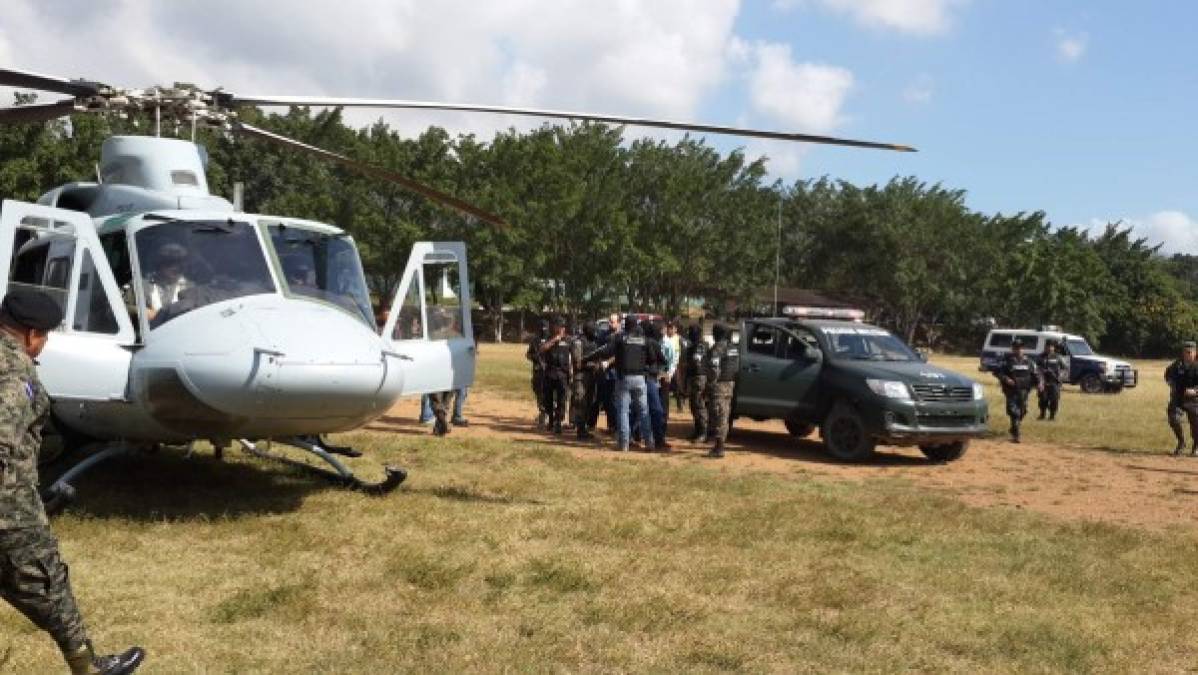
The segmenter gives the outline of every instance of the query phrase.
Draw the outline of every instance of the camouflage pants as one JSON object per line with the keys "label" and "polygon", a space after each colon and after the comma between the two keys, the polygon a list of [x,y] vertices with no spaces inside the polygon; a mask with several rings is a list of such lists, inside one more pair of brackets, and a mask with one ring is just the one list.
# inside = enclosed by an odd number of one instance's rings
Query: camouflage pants
{"label": "camouflage pants", "polygon": [[1186,444],[1182,423],[1183,417],[1187,418],[1193,442],[1198,445],[1198,402],[1180,402],[1171,401],[1167,408],[1167,417],[1169,425],[1175,436],[1179,446]]}
{"label": "camouflage pants", "polygon": [[718,381],[708,383],[707,388],[708,395],[709,437],[721,443],[726,439],[730,423],[733,392],[735,383],[730,381]]}
{"label": "camouflage pants", "polygon": [[706,376],[687,377],[687,394],[696,434],[705,434],[708,427],[708,417],[707,402],[705,397],[706,381]]}
{"label": "camouflage pants", "polygon": [[1059,409],[1061,393],[1061,384],[1045,384],[1041,391],[1039,389],[1037,398],[1041,417],[1048,413],[1054,419]]}
{"label": "camouflage pants", "polygon": [[591,424],[591,412],[594,406],[596,387],[595,375],[591,372],[585,370],[576,374],[571,384],[571,403],[572,419],[580,433],[586,430]]}
{"label": "camouflage pants", "polygon": [[1006,415],[1010,418],[1010,433],[1015,436],[1020,436],[1020,425],[1028,410],[1028,400],[1030,391],[1026,389],[1004,389]]}
{"label": "camouflage pants", "polygon": [[61,558],[57,539],[45,526],[0,530],[0,595],[39,628],[48,632],[65,654],[81,649],[87,639],[85,628],[70,586],[68,568]]}
{"label": "camouflage pants", "polygon": [[429,393],[430,404],[435,418],[435,429],[442,430],[448,430],[448,422],[450,405],[454,392],[452,391]]}

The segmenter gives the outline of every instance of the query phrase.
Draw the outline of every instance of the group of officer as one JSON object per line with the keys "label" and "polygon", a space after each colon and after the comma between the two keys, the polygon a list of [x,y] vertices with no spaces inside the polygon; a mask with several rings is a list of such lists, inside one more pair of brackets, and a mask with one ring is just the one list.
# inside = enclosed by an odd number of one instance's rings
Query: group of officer
{"label": "group of officer", "polygon": [[1032,388],[1036,389],[1038,396],[1039,419],[1055,420],[1059,409],[1063,379],[1068,375],[1068,364],[1058,352],[1056,343],[1050,340],[1046,343],[1044,353],[1037,359],[1025,354],[1021,340],[1017,338],[1012,341],[1011,351],[1005,356],[996,373],[1004,393],[1007,414],[1010,420],[1009,432],[1013,443],[1021,443],[1021,424],[1028,411],[1028,401]]}
{"label": "group of officer", "polygon": [[606,412],[608,432],[616,435],[617,451],[627,451],[637,436],[646,450],[671,450],[666,434],[670,390],[684,389],[694,421],[694,432],[689,440],[714,443],[707,456],[723,457],[730,420],[733,389],[740,358],[727,327],[718,323],[712,327],[713,345],[705,342],[700,324],[690,325],[685,336],[674,340],[672,322],[665,336],[653,321],[639,321],[628,315],[621,324],[617,315],[612,315],[607,329],[601,332],[593,321],[585,323],[573,334],[563,316],[542,322],[540,332],[531,339],[525,354],[532,367],[531,385],[538,409],[537,427],[561,435],[568,419],[580,440],[591,439],[601,410]]}

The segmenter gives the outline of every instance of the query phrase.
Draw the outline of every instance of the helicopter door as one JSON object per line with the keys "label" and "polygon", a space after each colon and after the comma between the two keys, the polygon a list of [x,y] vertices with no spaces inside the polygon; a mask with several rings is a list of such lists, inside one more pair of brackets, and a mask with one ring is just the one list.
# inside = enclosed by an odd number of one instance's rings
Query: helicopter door
{"label": "helicopter door", "polygon": [[472,329],[466,251],[464,243],[418,242],[414,245],[382,332],[392,347],[392,356],[403,364],[404,372],[402,395],[433,393],[471,386],[474,378],[476,352]]}
{"label": "helicopter door", "polygon": [[[54,331],[39,359],[39,375],[59,410],[70,401],[122,401],[125,397],[131,354],[126,347],[134,343],[134,331],[90,216],[85,213],[8,200],[0,204],[0,294],[15,286],[37,288],[58,302],[64,313],[64,324]],[[82,412],[82,406],[75,405],[70,409]]]}

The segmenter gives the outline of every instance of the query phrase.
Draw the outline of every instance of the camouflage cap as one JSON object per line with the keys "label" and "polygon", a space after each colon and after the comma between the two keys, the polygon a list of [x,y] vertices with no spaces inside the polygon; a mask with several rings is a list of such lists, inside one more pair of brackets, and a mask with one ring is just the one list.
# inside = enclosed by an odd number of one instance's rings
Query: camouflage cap
{"label": "camouflage cap", "polygon": [[1023,340],[1017,337],[1012,340],[1011,346],[1012,348],[1025,346]]}
{"label": "camouflage cap", "polygon": [[1198,343],[1192,340],[1188,340],[1181,343],[1181,349],[1194,349],[1198,348]]}
{"label": "camouflage cap", "polygon": [[28,288],[14,288],[8,292],[0,305],[0,316],[9,322],[21,327],[37,330],[48,331],[57,327],[63,322],[63,313],[57,302],[44,292]]}

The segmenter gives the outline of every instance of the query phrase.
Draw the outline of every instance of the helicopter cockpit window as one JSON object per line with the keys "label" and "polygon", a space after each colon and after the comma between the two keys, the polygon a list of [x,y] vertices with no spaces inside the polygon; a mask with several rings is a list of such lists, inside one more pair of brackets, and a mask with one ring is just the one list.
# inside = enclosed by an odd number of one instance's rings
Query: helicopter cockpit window
{"label": "helicopter cockpit window", "polygon": [[22,286],[42,291],[54,300],[65,313],[77,241],[73,235],[55,230],[65,224],[53,223],[41,218],[25,217],[17,228],[10,267],[9,287]]}
{"label": "helicopter cockpit window", "polygon": [[423,269],[428,326],[428,340],[445,340],[463,336],[463,308],[460,301],[461,290],[457,259],[450,255],[435,253],[425,257]]}
{"label": "helicopter cockpit window", "polygon": [[256,229],[247,223],[229,220],[213,221],[172,220],[139,230],[134,237],[141,276],[142,308],[152,329],[192,310],[218,302],[251,295],[272,293],[276,291]]}
{"label": "helicopter cockpit window", "polygon": [[290,225],[274,224],[266,227],[282,269],[286,290],[293,295],[324,301],[341,308],[360,318],[376,331],[375,320],[358,252],[352,241],[344,235],[327,234]]}

